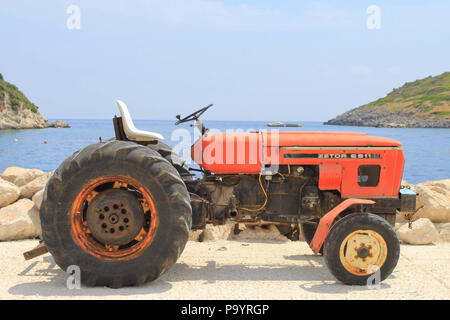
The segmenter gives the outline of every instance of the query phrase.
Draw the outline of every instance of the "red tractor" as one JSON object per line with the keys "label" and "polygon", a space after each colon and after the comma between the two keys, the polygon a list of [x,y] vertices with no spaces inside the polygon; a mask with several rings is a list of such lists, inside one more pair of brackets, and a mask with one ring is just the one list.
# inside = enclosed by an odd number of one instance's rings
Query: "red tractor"
{"label": "red tractor", "polygon": [[[40,212],[43,243],[63,270],[74,264],[80,268],[82,282],[88,286],[103,285],[115,287],[139,285],[157,278],[177,261],[187,243],[190,229],[204,229],[207,223],[222,224],[231,221],[245,223],[271,223],[283,226],[301,226],[305,238],[315,254],[322,254],[331,273],[343,283],[364,285],[374,272],[379,272],[381,281],[391,274],[399,258],[399,241],[393,229],[397,210],[411,212],[415,210],[415,194],[406,189],[400,189],[404,160],[401,142],[392,139],[368,136],[360,133],[320,132],[282,132],[214,133],[205,128],[199,118],[210,106],[203,108],[184,118],[177,116],[177,124],[195,120],[194,128],[202,133],[191,149],[192,158],[199,165],[199,169],[189,169],[183,160],[160,140],[164,138],[159,134],[136,129],[124,103],[118,100],[121,117],[114,117],[115,139],[90,145],[74,153],[61,164],[47,184]],[[199,170],[202,177],[195,177]]]}

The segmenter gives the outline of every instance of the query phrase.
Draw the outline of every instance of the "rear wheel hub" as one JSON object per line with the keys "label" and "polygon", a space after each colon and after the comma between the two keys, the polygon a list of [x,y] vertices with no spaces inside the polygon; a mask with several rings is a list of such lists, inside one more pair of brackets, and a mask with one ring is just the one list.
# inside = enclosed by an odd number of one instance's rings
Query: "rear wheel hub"
{"label": "rear wheel hub", "polygon": [[134,239],[140,232],[144,224],[144,213],[141,204],[135,195],[125,190],[119,189],[110,189],[99,193],[92,201],[86,212],[86,222],[95,239],[105,245],[123,245],[128,243]]}

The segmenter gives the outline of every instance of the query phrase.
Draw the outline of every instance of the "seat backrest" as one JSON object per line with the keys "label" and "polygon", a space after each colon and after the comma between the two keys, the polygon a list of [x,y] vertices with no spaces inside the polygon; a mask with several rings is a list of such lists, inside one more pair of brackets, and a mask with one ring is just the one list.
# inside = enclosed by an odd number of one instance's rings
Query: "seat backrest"
{"label": "seat backrest", "polygon": [[162,140],[165,138],[160,134],[154,132],[144,131],[136,128],[132,120],[131,116],[125,103],[117,99],[117,103],[122,117],[123,128],[127,136],[130,140],[141,141],[150,141],[159,139]]}

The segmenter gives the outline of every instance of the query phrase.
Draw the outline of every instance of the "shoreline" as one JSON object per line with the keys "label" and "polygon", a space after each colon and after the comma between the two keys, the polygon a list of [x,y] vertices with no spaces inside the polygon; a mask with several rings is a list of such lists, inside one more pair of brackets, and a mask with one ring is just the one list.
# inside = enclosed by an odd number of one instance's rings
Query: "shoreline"
{"label": "shoreline", "polygon": [[7,131],[26,130],[46,129],[51,128],[71,128],[71,126],[66,122],[62,120],[57,120],[50,122],[47,121],[49,120],[44,120],[48,122],[43,126],[27,127],[29,126],[22,127],[0,128],[0,131]]}
{"label": "shoreline", "polygon": [[333,123],[329,121],[325,122],[323,122],[323,125],[332,126],[338,126],[359,127],[381,128],[409,129],[450,129],[450,122],[445,126],[407,126],[402,124],[396,123],[389,123],[373,125],[369,125],[357,123],[353,124],[344,122],[337,123]]}

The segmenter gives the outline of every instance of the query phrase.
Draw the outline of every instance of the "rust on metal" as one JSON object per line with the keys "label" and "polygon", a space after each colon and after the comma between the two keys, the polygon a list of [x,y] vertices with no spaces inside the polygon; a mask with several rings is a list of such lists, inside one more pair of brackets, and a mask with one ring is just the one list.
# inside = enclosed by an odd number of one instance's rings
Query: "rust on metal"
{"label": "rust on metal", "polygon": [[41,255],[42,255],[48,252],[48,250],[44,242],[43,241],[39,241],[41,242],[34,248],[33,249],[23,253],[25,260],[29,260]]}
{"label": "rust on metal", "polygon": [[114,188],[116,189],[121,188],[127,188],[128,186],[129,185],[125,182],[121,181],[115,181],[113,187]]}
{"label": "rust on metal", "polygon": [[[424,207],[424,205],[420,205],[415,211],[411,212],[407,212],[405,215],[406,221],[407,219],[409,229],[412,229],[412,224],[413,220],[412,220],[414,216],[418,211]],[[396,213],[398,214],[401,212],[397,210],[396,209]]]}
{"label": "rust on metal", "polygon": [[342,202],[326,214],[321,218],[316,231],[312,240],[310,244],[311,249],[317,254],[318,254],[333,223],[336,217],[343,211],[349,207],[356,204],[374,204],[375,202],[371,200],[353,198],[349,198]]}
{"label": "rust on metal", "polygon": [[[139,255],[151,244],[156,233],[158,222],[156,207],[149,191],[132,178],[124,176],[106,176],[91,181],[82,188],[75,200],[71,212],[72,234],[77,243],[88,253],[100,259],[114,261],[130,259]],[[127,195],[128,187],[132,188],[142,195],[145,205],[144,207],[136,196]],[[113,188],[99,192],[95,191],[96,187],[113,182]],[[148,220],[144,221],[140,219],[144,214],[148,214]],[[116,236],[116,231],[118,235],[123,231],[123,236]],[[94,198],[89,196],[96,193]],[[126,224],[129,231],[126,231]]]}
{"label": "rust on metal", "polygon": [[135,195],[125,190],[119,189],[110,189],[102,192],[90,203],[86,212],[86,226],[96,239],[105,244],[112,245],[125,245],[134,239],[144,227],[144,210]]}
{"label": "rust on metal", "polygon": [[91,191],[86,197],[86,201],[89,203],[97,196],[98,192],[94,191]]}

